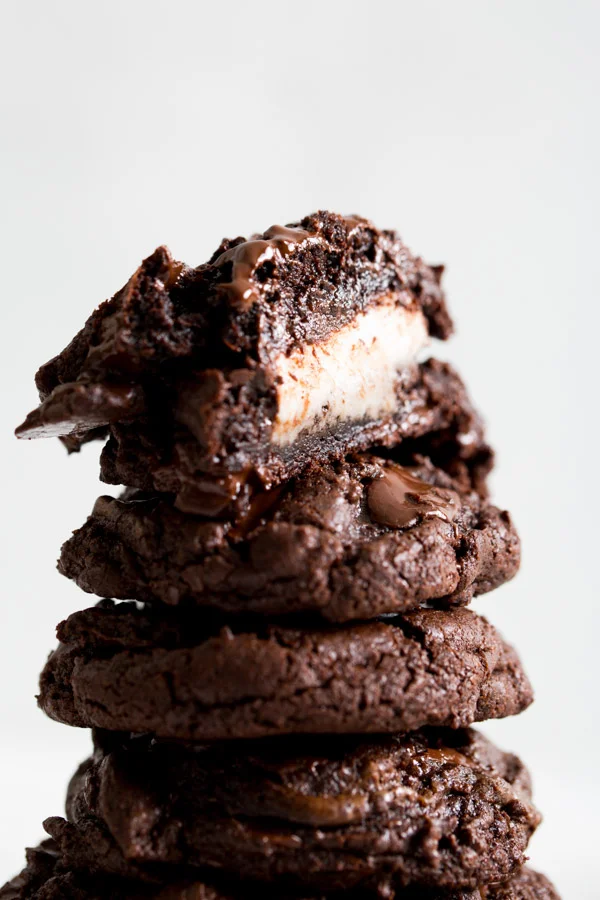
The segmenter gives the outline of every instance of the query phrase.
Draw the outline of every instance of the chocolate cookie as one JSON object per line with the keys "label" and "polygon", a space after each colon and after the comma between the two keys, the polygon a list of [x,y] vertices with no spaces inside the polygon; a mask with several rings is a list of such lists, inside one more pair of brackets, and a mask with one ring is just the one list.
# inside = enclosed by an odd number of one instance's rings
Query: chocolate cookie
{"label": "chocolate cookie", "polygon": [[255,613],[279,616],[311,610],[332,621],[372,618],[384,613],[403,612],[424,605],[465,605],[477,594],[492,590],[516,574],[520,558],[519,540],[508,514],[481,500],[477,493],[460,494],[451,478],[424,458],[413,458],[410,468],[375,455],[358,455],[339,463],[316,469],[284,485],[256,495],[244,517],[231,521],[208,520],[179,512],[169,498],[129,492],[123,500],[101,496],[86,524],[63,546],[58,569],[85,590],[100,596],[173,604],[192,603],[236,614]]}
{"label": "chocolate cookie", "polygon": [[47,663],[41,678],[40,705],[51,717],[71,725],[143,733],[185,740],[214,740],[309,732],[359,733],[411,731],[427,725],[462,727],[481,720],[517,714],[532,701],[531,688],[516,655],[486,620],[465,609],[420,611],[367,623],[333,627],[236,626],[211,629],[205,616],[136,608],[135,604],[106,603],[71,616],[57,628],[60,644]]}
{"label": "chocolate cookie", "polygon": [[[42,402],[17,431],[19,437],[64,436],[70,449],[120,423],[132,426],[124,431],[138,449],[171,472],[156,473],[155,489],[163,490],[158,481],[198,474],[202,478],[244,481],[256,473],[267,487],[298,473],[312,458],[327,458],[333,443],[341,454],[377,443],[389,444],[448,424],[462,384],[441,399],[436,411],[428,375],[415,364],[430,336],[446,338],[452,329],[440,285],[441,267],[431,268],[410,253],[395,233],[376,229],[368,220],[321,212],[290,227],[275,226],[250,240],[224,241],[208,263],[193,269],[175,261],[164,247],[145,260],[124,288],[97,310],[65,350],[40,369],[36,380]],[[132,461],[118,456],[124,437],[117,427],[106,465],[123,484],[141,486],[115,473]],[[442,369],[432,377],[439,384]]]}
{"label": "chocolate cookie", "polygon": [[27,865],[24,871],[0,890],[0,900],[247,900],[259,898],[266,900],[327,900],[331,898],[356,900],[452,900],[560,900],[546,878],[525,868],[503,885],[471,891],[447,891],[409,888],[391,892],[385,884],[380,891],[346,891],[336,894],[310,896],[304,892],[294,894],[254,884],[218,884],[202,881],[177,880],[176,874],[161,885],[146,885],[114,877],[69,870],[62,860],[53,841],[46,841],[39,848],[27,850]]}
{"label": "chocolate cookie", "polygon": [[112,846],[103,856],[102,868],[121,875],[129,870],[138,877],[146,878],[145,867],[158,864],[225,869],[234,877],[326,891],[339,890],[388,881],[395,884],[464,888],[506,879],[523,864],[526,846],[540,819],[531,804],[529,776],[517,757],[501,752],[475,731],[430,730],[403,736],[363,738],[299,738],[208,747],[159,743],[148,738],[120,739],[113,734],[100,734],[94,757],[82,766],[70,785],[66,816],[85,836],[91,823],[108,832]]}
{"label": "chocolate cookie", "polygon": [[[117,423],[110,428],[110,437],[101,455],[101,479],[109,483],[174,494],[176,506],[183,511],[201,515],[230,517],[243,514],[255,490],[272,487],[301,472],[310,464],[325,464],[350,452],[364,450],[376,444],[388,446],[408,445],[410,451],[422,452],[442,466],[448,455],[479,490],[491,465],[491,454],[484,440],[481,422],[471,405],[461,380],[448,364],[430,360],[421,365],[404,371],[398,385],[398,406],[395,420],[384,428],[365,421],[334,433],[330,430],[298,440],[289,450],[281,451],[255,443],[243,459],[233,452],[221,458],[216,454],[208,455],[205,444],[190,429],[169,422],[170,410],[129,423]],[[251,452],[258,455],[254,461],[250,457]]]}

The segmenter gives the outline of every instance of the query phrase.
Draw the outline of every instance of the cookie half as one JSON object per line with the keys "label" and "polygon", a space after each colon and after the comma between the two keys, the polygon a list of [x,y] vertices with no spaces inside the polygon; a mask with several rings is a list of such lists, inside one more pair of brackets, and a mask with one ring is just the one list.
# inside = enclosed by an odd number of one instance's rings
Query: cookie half
{"label": "cookie half", "polygon": [[470,730],[429,730],[402,736],[361,738],[317,737],[201,747],[160,743],[146,738],[122,739],[109,732],[98,736],[95,756],[82,766],[70,784],[67,817],[89,844],[91,826],[106,830],[111,848],[103,855],[103,868],[124,875],[130,865],[138,878],[157,864],[207,866],[239,878],[328,891],[348,889],[387,881],[403,885],[469,887],[505,879],[523,864],[527,843],[540,818],[531,804],[529,775],[514,755],[500,752],[480,734]]}
{"label": "cookie half", "polygon": [[[320,212],[290,227],[275,226],[249,240],[224,241],[207,264],[193,269],[173,260],[166,248],[160,248],[144,262],[121,291],[99,307],[64,351],[40,369],[36,379],[43,403],[22,429],[23,436],[54,434],[82,436],[91,428],[134,416],[139,408],[117,392],[124,386],[133,386],[144,397],[154,381],[177,385],[180,415],[204,431],[205,422],[194,420],[214,389],[221,394],[221,412],[231,413],[230,388],[253,385],[246,395],[254,403],[243,410],[246,420],[276,444],[289,446],[300,432],[313,430],[317,418],[324,426],[378,417],[390,411],[397,371],[412,363],[432,336],[447,337],[452,329],[440,285],[441,268],[431,268],[410,252],[395,233],[380,231],[365,219]],[[267,424],[255,415],[269,411],[273,419]],[[187,375],[198,366],[200,379]],[[226,371],[236,376],[226,385]]]}
{"label": "cookie half", "polygon": [[450,425],[463,399],[464,388],[446,365],[417,365],[431,337],[447,338],[452,329],[440,284],[441,268],[428,266],[411,253],[395,233],[379,230],[365,219],[321,212],[288,227],[275,226],[249,240],[224,241],[208,263],[192,268],[174,260],[164,246],[146,259],[122,290],[98,308],[68,346],[39,370],[36,380],[42,402],[16,431],[20,437],[61,436],[72,450],[91,438],[113,432],[103,465],[105,478],[139,488],[148,478],[160,492],[166,482],[179,482],[182,504],[200,502],[196,495],[209,490],[203,482],[215,480],[229,500],[253,477],[270,486],[301,472],[313,459],[327,459],[333,446],[342,454],[377,443],[388,445]]}
{"label": "cookie half", "polygon": [[40,706],[53,718],[71,725],[141,733],[186,740],[212,740],[259,737],[289,733],[360,733],[412,731],[427,725],[462,727],[481,720],[517,714],[532,702],[532,690],[516,655],[486,620],[463,608],[450,611],[425,610],[371,622],[334,627],[244,626],[210,628],[204,615],[160,612],[110,602],[72,615],[58,627],[59,647],[50,657],[41,677]]}
{"label": "cookie half", "polygon": [[254,613],[277,616],[313,611],[331,622],[373,618],[384,613],[402,612],[427,605],[438,606],[465,605],[476,595],[492,590],[514,576],[520,563],[520,542],[509,515],[481,499],[477,492],[459,493],[452,478],[423,458],[414,458],[409,468],[377,455],[358,455],[331,466],[319,467],[281,487],[257,493],[246,515],[232,521],[209,520],[179,512],[168,497],[130,492],[124,498],[100,497],[88,522],[63,546],[58,569],[85,590],[100,596],[172,604],[191,603],[235,614]]}

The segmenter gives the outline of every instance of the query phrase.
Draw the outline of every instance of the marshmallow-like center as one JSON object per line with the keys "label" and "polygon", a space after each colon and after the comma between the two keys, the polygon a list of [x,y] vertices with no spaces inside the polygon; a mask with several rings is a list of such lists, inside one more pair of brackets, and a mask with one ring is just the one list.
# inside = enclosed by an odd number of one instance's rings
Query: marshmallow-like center
{"label": "marshmallow-like center", "polygon": [[281,446],[289,445],[302,433],[313,434],[335,425],[358,420],[379,418],[392,412],[396,405],[396,383],[399,370],[414,362],[428,342],[428,325],[421,310],[401,307],[391,295],[385,298],[323,341],[294,350],[289,356],[283,356],[276,361],[278,412],[273,424],[272,441]]}

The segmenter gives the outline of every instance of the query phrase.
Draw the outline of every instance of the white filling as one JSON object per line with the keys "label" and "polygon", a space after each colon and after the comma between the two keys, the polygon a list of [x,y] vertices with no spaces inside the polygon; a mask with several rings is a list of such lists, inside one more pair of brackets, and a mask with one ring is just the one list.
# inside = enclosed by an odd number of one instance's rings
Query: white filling
{"label": "white filling", "polygon": [[363,313],[324,341],[301,348],[278,360],[275,367],[280,380],[278,387],[278,412],[273,426],[272,441],[283,446],[294,441],[301,432],[314,433],[336,424],[368,418],[378,418],[393,411],[396,405],[395,387],[398,370],[414,362],[420,352],[428,343],[427,321],[421,311],[396,305],[394,298],[390,297]]}

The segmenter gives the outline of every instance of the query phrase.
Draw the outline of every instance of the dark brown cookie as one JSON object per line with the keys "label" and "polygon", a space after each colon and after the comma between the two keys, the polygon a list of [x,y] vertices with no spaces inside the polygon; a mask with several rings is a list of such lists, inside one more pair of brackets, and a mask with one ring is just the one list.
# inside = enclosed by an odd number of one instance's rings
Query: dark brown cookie
{"label": "dark brown cookie", "polygon": [[200,747],[159,743],[149,739],[121,740],[111,733],[100,735],[94,757],[82,766],[71,783],[67,808],[68,821],[85,831],[91,820],[108,832],[114,848],[104,856],[103,868],[123,875],[123,859],[137,877],[144,877],[146,865],[207,866],[239,878],[330,891],[389,881],[394,884],[463,888],[506,879],[523,864],[527,843],[540,818],[531,804],[529,776],[517,757],[501,752],[475,731],[429,730],[402,736],[362,738],[316,737]]}
{"label": "dark brown cookie", "polygon": [[[343,458],[348,452],[364,450],[377,444],[388,447],[406,445],[408,452],[422,452],[443,467],[447,458],[478,488],[485,490],[485,476],[491,465],[491,453],[484,440],[481,421],[471,405],[462,381],[447,363],[430,360],[416,368],[405,371],[398,383],[397,406],[393,419],[385,425],[365,421],[339,430],[307,435],[284,451],[256,442],[241,455],[233,447],[222,458],[216,450],[210,454],[205,443],[187,427],[169,424],[170,408],[153,416],[111,426],[109,439],[101,456],[101,479],[109,483],[174,494],[176,506],[183,511],[201,515],[229,517],[243,513],[256,490],[274,486],[300,473],[309,466]],[[242,415],[238,409],[235,421]]]}
{"label": "dark brown cookie", "polygon": [[221,884],[208,881],[190,881],[175,874],[165,877],[162,884],[143,884],[124,879],[76,870],[69,870],[61,859],[54,841],[46,841],[41,847],[27,851],[27,865],[23,872],[0,890],[0,900],[330,900],[378,900],[489,900],[559,900],[558,895],[545,877],[525,868],[504,884],[472,891],[411,888],[390,889],[388,885],[382,885],[380,890],[362,890],[313,895],[304,892],[294,893],[255,884]]}
{"label": "dark brown cookie", "polygon": [[364,219],[320,212],[289,228],[275,227],[250,240],[225,241],[207,264],[192,269],[174,261],[163,247],[146,260],[123,289],[99,308],[65,350],[40,369],[36,380],[42,403],[16,431],[20,437],[62,435],[70,449],[111,429],[112,439],[103,459],[104,478],[144,489],[141,481],[150,480],[155,491],[172,490],[163,484],[177,482],[182,504],[206,504],[207,480],[222,490],[221,503],[226,506],[247,483],[257,479],[270,486],[299,472],[312,460],[364,448],[375,443],[390,444],[452,426],[465,389],[447,365],[431,363],[420,367],[416,363],[431,336],[445,338],[452,331],[440,285],[441,268],[431,268],[410,253],[395,233],[379,230]]}
{"label": "dark brown cookie", "polygon": [[559,896],[551,882],[545,876],[524,867],[518,874],[506,883],[480,888],[479,893],[483,900],[560,900]]}
{"label": "dark brown cookie", "polygon": [[[275,226],[249,240],[223,241],[208,263],[193,269],[173,260],[164,246],[145,260],[126,285],[112,299],[100,305],[66,349],[40,369],[35,380],[43,402],[41,408],[31,416],[23,435],[34,436],[48,426],[55,433],[80,435],[92,427],[113,422],[119,417],[126,420],[139,412],[137,401],[113,393],[113,386],[140,386],[142,397],[151,379],[172,381],[193,369],[222,371],[263,368],[263,388],[272,373],[280,380],[299,375],[297,354],[308,351],[316,380],[322,369],[315,370],[315,349],[346,350],[340,361],[348,363],[348,351],[368,352],[382,361],[390,335],[396,345],[404,339],[408,346],[395,348],[408,364],[429,336],[446,338],[452,330],[440,285],[441,267],[431,268],[413,255],[394,232],[377,230],[368,220],[321,212],[286,228]],[[362,315],[363,327],[346,348],[325,343],[357,325]],[[89,387],[89,419],[83,399]],[[59,408],[69,414],[61,422],[56,414]],[[79,398],[69,408],[63,397]],[[93,394],[92,389],[100,387],[104,394]],[[276,366],[277,372],[269,373],[267,366]],[[369,344],[363,323],[369,326]]]}
{"label": "dark brown cookie", "polygon": [[60,644],[42,672],[40,705],[51,717],[71,725],[156,734],[160,737],[202,741],[308,732],[359,733],[410,731],[428,725],[463,727],[482,720],[516,714],[528,706],[532,699],[531,688],[516,655],[486,620],[465,609],[446,611],[426,610],[383,620],[337,627],[243,626],[210,629],[205,616],[136,608],[134,604],[104,604],[73,615],[58,627]]}
{"label": "dark brown cookie", "polygon": [[359,455],[334,465],[318,468],[280,487],[257,494],[245,516],[233,521],[208,520],[179,512],[168,498],[129,493],[125,499],[100,497],[88,522],[63,546],[58,569],[85,590],[100,596],[171,604],[192,603],[236,614],[257,613],[276,616],[311,611],[331,621],[372,618],[385,613],[403,612],[425,605],[444,606],[461,605],[509,580],[516,573],[520,559],[519,540],[508,514],[481,500],[477,493],[460,494],[449,476],[421,458],[410,469],[374,455]]}

